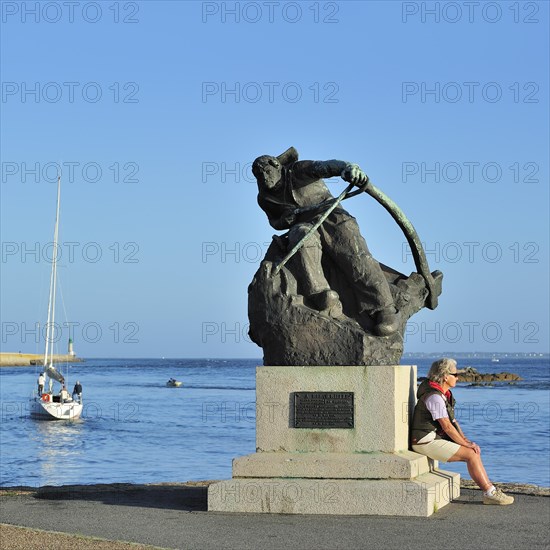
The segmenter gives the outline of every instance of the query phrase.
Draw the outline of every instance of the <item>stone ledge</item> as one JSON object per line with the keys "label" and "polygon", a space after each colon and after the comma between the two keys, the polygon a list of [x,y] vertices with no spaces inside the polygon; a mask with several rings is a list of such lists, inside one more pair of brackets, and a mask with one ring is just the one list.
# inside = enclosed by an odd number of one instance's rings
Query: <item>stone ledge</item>
{"label": "stone ledge", "polygon": [[402,479],[409,480],[429,472],[430,468],[427,457],[411,451],[404,451],[397,453],[302,453],[283,453],[263,452],[252,454],[234,459],[232,474],[234,478],[326,478],[349,479]]}
{"label": "stone ledge", "polygon": [[418,517],[428,517],[454,499],[460,496],[460,474],[439,470],[419,476],[414,480],[385,480],[313,479],[256,478],[234,479],[211,484],[208,489],[208,511],[253,513],[352,515],[388,515]]}

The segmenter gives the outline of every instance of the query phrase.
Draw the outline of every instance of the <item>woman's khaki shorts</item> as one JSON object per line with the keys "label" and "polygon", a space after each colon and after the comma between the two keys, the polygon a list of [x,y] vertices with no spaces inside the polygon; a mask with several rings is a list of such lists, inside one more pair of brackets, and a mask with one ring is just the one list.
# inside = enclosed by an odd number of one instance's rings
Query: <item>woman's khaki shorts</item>
{"label": "woman's khaki shorts", "polygon": [[454,442],[442,439],[437,439],[425,444],[412,446],[413,451],[438,461],[447,462],[460,449],[460,445]]}

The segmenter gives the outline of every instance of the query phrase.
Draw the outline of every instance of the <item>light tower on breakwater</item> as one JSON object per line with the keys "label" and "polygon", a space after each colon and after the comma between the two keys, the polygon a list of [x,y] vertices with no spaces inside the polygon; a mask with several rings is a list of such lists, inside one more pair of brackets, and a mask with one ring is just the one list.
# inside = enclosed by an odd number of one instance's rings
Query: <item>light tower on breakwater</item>
{"label": "light tower on breakwater", "polygon": [[74,357],[76,356],[73,346],[73,342],[72,338],[69,338],[68,345],[68,355]]}

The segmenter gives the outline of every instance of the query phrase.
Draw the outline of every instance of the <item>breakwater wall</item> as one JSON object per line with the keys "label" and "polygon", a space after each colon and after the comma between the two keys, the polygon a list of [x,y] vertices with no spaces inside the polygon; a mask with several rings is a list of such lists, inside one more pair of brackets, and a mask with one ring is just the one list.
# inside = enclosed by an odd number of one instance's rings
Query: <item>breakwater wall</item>
{"label": "breakwater wall", "polygon": [[[0,367],[15,366],[29,366],[37,364],[39,365],[43,364],[43,354],[12,353],[6,352],[2,352],[0,355]],[[71,355],[53,355],[53,363],[68,362],[82,362],[82,359]]]}

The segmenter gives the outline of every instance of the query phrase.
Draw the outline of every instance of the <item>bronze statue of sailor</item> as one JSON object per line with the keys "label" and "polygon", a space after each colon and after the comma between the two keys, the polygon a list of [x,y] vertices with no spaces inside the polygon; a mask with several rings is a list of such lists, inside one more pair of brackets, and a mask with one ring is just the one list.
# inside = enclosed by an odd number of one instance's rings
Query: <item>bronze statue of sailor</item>
{"label": "bronze statue of sailor", "polygon": [[[270,225],[277,230],[288,230],[284,235],[276,235],[249,290],[250,334],[253,340],[264,348],[264,362],[268,347],[269,364],[317,364],[321,357],[329,357],[336,361],[330,364],[382,364],[402,353],[404,328],[407,319],[424,306],[435,308],[441,289],[441,272],[430,273],[420,241],[413,227],[396,205],[374,186],[358,165],[340,160],[314,161],[299,161],[297,149],[291,147],[279,156],[262,155],[254,160],[252,171],[258,183],[258,203],[267,215]],[[381,264],[371,255],[355,218],[342,207],[341,201],[365,191],[384,205],[403,230],[412,248],[418,271],[408,278]],[[348,342],[361,340],[359,359],[355,352],[320,353],[312,348],[329,343],[334,348],[343,348],[336,341],[346,341],[350,331],[354,334]],[[322,178],[340,177],[349,185],[335,199]],[[386,354],[381,351],[371,352],[375,348],[391,350]],[[298,333],[302,334],[301,340],[291,337]],[[334,325],[327,328],[327,318]],[[345,355],[354,361],[346,363]],[[288,327],[299,327],[294,332]],[[384,341],[376,345],[375,339]]]}

